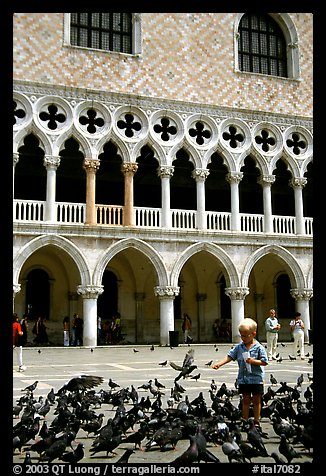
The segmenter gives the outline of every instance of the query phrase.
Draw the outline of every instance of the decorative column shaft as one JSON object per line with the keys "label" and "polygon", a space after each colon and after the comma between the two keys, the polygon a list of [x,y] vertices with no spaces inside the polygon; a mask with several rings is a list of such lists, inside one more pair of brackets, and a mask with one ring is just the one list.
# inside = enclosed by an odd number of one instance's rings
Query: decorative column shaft
{"label": "decorative column shaft", "polygon": [[231,231],[240,231],[240,226],[239,203],[239,184],[243,176],[243,172],[232,172],[226,175],[226,180],[230,183],[231,191]]}
{"label": "decorative column shaft", "polygon": [[170,198],[170,179],[173,175],[174,171],[174,166],[161,166],[157,171],[158,176],[161,178],[161,185],[162,203],[162,207],[161,226],[164,228],[171,228],[171,221]]}
{"label": "decorative column shaft", "polygon": [[84,161],[84,168],[86,171],[86,218],[85,225],[96,225],[97,221],[96,217],[95,196],[95,191],[96,183],[95,179],[96,173],[100,165],[100,160],[86,159]]}
{"label": "decorative column shaft", "polygon": [[13,199],[14,197],[14,190],[15,174],[15,167],[19,160],[19,153],[15,152],[14,154],[13,152]]}
{"label": "decorative column shaft", "polygon": [[206,229],[207,227],[206,219],[205,200],[205,181],[209,174],[209,169],[195,169],[192,174],[192,176],[196,181],[197,206],[197,216],[196,225],[197,229]]}
{"label": "decorative column shaft", "polygon": [[231,301],[232,333],[232,342],[236,343],[241,341],[241,337],[240,339],[238,327],[240,323],[244,318],[244,301],[245,297],[249,294],[249,288],[243,288],[237,287],[239,288],[225,288],[225,294],[230,297]]}
{"label": "decorative column shaft", "polygon": [[272,211],[271,190],[271,186],[275,181],[275,175],[263,175],[259,182],[262,186],[263,190],[263,196],[264,218],[264,233],[273,233],[273,220]]}
{"label": "decorative column shaft", "polygon": [[304,329],[304,338],[305,342],[309,343],[309,330],[311,329],[310,318],[309,302],[313,295],[313,289],[302,288],[302,289],[290,289],[291,296],[295,299],[296,303],[296,310],[301,313],[301,319],[303,320],[305,328]]}
{"label": "decorative column shaft", "polygon": [[305,234],[304,218],[303,209],[303,203],[302,190],[304,186],[308,183],[306,178],[295,178],[290,181],[290,185],[294,190],[295,209],[296,223],[296,234]]}
{"label": "decorative column shaft", "polygon": [[134,163],[123,163],[121,169],[124,174],[124,211],[123,226],[134,226],[135,224],[134,214],[133,191],[133,177],[136,172],[138,168],[138,164]]}
{"label": "decorative column shaft", "polygon": [[45,207],[44,220],[48,222],[54,223],[57,221],[56,210],[56,170],[60,164],[61,158],[58,156],[45,156],[43,162],[47,172],[46,191],[46,202]]}
{"label": "decorative column shaft", "polygon": [[103,293],[104,289],[103,286],[85,285],[81,285],[77,287],[77,293],[81,295],[83,299],[83,346],[95,347],[97,344],[97,299],[99,295]]}
{"label": "decorative column shaft", "polygon": [[154,289],[154,294],[159,298],[160,302],[160,344],[165,346],[169,344],[169,331],[174,331],[174,309],[173,305],[174,299],[179,293],[180,288],[171,286],[156,286]]}

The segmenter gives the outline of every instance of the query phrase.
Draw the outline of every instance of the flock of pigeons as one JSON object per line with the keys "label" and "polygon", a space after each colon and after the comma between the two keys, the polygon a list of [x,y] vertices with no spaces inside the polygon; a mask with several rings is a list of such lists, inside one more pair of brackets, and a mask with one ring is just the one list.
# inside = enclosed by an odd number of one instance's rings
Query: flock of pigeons
{"label": "flock of pigeons", "polygon": [[[128,463],[130,456],[137,451],[150,452],[175,450],[181,440],[186,441],[185,449],[173,458],[167,457],[169,464],[216,463],[221,462],[213,448],[220,447],[228,462],[253,463],[259,458],[268,458],[266,462],[274,461],[279,464],[299,462],[302,454],[313,458],[313,377],[307,373],[308,382],[304,392],[302,386],[304,378],[302,373],[293,387],[284,382],[278,383],[274,376],[270,374],[270,384],[263,396],[261,417],[271,423],[269,434],[254,425],[253,416],[247,422],[241,419],[241,397],[238,393],[236,382],[233,389],[224,384],[218,386],[212,379],[207,398],[201,391],[194,399],[190,399],[180,380],[195,377],[191,374],[197,367],[194,362],[194,349],[188,349],[181,366],[169,361],[171,367],[178,372],[169,396],[163,401],[162,397],[166,391],[165,386],[155,378],[139,386],[121,387],[110,378],[107,383],[108,390],[103,389],[104,378],[99,376],[85,375],[72,378],[57,391],[52,388],[45,397],[34,398],[34,394],[38,381],[22,389],[22,395],[13,406],[14,421],[18,420],[13,426],[13,451],[24,455],[24,463],[53,462],[77,463],[85,461],[86,454],[85,444],[76,440],[92,437],[87,456],[88,462],[93,457],[114,458],[117,449],[125,449],[116,463]],[[277,442],[277,451],[267,452],[266,441],[272,436]],[[104,408],[110,411],[105,421]],[[94,389],[101,386],[100,390]]]}

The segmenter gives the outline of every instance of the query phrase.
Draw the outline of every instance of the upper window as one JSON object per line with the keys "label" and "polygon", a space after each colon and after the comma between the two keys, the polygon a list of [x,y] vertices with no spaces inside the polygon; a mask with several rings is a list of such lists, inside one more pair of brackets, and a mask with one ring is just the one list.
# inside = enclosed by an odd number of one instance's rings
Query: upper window
{"label": "upper window", "polygon": [[288,77],[287,66],[287,48],[285,39],[281,29],[274,19],[267,14],[244,14],[241,19],[238,30],[238,63],[240,71],[266,74],[275,76]]}
{"label": "upper window", "polygon": [[132,13],[70,13],[70,45],[84,47],[130,54],[134,53],[133,46]]}

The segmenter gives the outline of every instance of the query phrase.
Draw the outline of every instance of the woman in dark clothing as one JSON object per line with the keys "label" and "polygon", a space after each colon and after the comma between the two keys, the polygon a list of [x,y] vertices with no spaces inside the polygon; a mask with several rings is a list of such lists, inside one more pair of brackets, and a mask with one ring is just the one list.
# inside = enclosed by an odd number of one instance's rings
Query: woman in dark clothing
{"label": "woman in dark clothing", "polygon": [[46,330],[45,319],[44,317],[38,317],[35,327],[36,335],[34,342],[40,344],[46,344],[49,342],[47,332]]}

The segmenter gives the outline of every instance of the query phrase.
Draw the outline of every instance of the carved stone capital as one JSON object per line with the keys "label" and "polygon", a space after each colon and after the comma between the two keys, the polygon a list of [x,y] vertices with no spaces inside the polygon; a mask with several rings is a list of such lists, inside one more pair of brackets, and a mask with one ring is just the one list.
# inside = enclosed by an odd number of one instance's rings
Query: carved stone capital
{"label": "carved stone capital", "polygon": [[248,295],[250,291],[249,288],[245,287],[241,288],[242,287],[238,287],[236,288],[225,288],[225,294],[230,297],[231,300],[244,300],[247,295]]}
{"label": "carved stone capital", "polygon": [[305,178],[294,178],[289,181],[289,185],[293,188],[303,188],[307,183],[307,179]]}
{"label": "carved stone capital", "polygon": [[13,287],[13,296],[15,297],[21,290],[21,284],[17,283],[19,284],[14,284]]}
{"label": "carved stone capital", "polygon": [[85,158],[84,161],[84,165],[83,163],[84,168],[87,172],[91,172],[96,173],[99,168],[100,164],[100,160],[95,159],[89,159]]}
{"label": "carved stone capital", "polygon": [[57,169],[60,164],[61,160],[61,157],[57,156],[51,156],[47,155],[44,157],[43,164],[46,168],[48,168]]}
{"label": "carved stone capital", "polygon": [[231,172],[226,175],[226,180],[230,183],[234,183],[239,184],[243,177],[243,173],[241,172]]}
{"label": "carved stone capital", "polygon": [[290,292],[291,296],[297,301],[300,300],[304,300],[309,301],[313,296],[313,290],[308,288],[300,288],[302,289],[297,288],[295,289],[291,289]]}
{"label": "carved stone capital", "polygon": [[99,295],[100,295],[104,292],[104,288],[103,285],[98,286],[92,285],[79,285],[77,288],[77,293],[81,295],[83,298],[88,299],[97,299]]}
{"label": "carved stone capital", "polygon": [[192,173],[192,177],[197,181],[205,181],[207,178],[210,172],[208,169],[196,168]]}
{"label": "carved stone capital", "polygon": [[138,168],[138,164],[134,163],[128,162],[127,163],[123,163],[121,167],[121,171],[125,174],[134,174],[137,172]]}
{"label": "carved stone capital", "polygon": [[18,152],[14,152],[13,155],[13,165],[15,166],[19,161],[19,154]]}
{"label": "carved stone capital", "polygon": [[272,185],[274,183],[276,178],[275,175],[263,175],[258,178],[257,182],[262,185]]}
{"label": "carved stone capital", "polygon": [[170,178],[173,176],[174,170],[174,166],[160,166],[157,170],[157,175],[162,178]]}
{"label": "carved stone capital", "polygon": [[161,299],[169,299],[174,298],[174,297],[179,295],[180,289],[177,285],[177,287],[171,286],[155,286],[154,289],[154,294]]}

